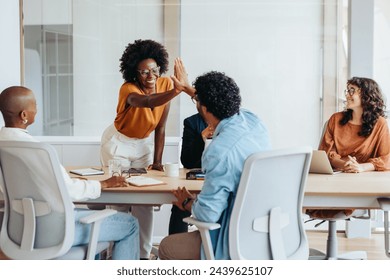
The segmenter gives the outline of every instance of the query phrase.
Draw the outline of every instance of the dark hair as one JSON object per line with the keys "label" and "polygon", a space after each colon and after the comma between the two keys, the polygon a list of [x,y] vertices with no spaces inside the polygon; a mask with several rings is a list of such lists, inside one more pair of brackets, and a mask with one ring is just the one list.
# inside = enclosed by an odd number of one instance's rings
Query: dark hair
{"label": "dark hair", "polygon": [[[365,136],[365,137],[370,135],[379,117],[381,116],[386,118],[385,112],[386,106],[383,97],[382,93],[378,85],[374,80],[368,78],[354,77],[347,81],[347,85],[353,85],[358,87],[361,91],[361,100],[363,109],[362,120],[362,128],[358,135],[361,136]],[[345,125],[348,121],[352,119],[352,109],[348,109],[343,112],[343,117],[340,121],[340,125]]]}
{"label": "dark hair", "polygon": [[146,59],[154,59],[160,68],[160,75],[165,73],[168,69],[168,54],[164,46],[159,43],[152,40],[136,40],[132,43],[128,44],[125,50],[120,59],[120,72],[122,73],[123,79],[127,82],[132,82],[136,80],[137,74],[137,70],[138,64],[142,61]]}
{"label": "dark hair", "polygon": [[237,85],[233,79],[220,72],[212,71],[197,77],[193,84],[195,88],[198,99],[201,105],[205,106],[207,110],[220,120],[230,117],[239,112],[241,101],[240,91]]}

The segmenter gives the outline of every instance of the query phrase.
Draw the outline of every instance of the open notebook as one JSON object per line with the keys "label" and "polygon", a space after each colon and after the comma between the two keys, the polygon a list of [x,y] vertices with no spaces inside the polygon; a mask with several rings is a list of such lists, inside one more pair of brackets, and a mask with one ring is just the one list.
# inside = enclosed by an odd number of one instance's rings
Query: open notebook
{"label": "open notebook", "polygon": [[126,179],[126,180],[130,185],[142,187],[142,186],[146,186],[161,185],[166,184],[165,182],[155,179],[149,177],[141,176],[133,176],[131,177]]}
{"label": "open notebook", "polygon": [[341,173],[341,171],[337,171],[333,170],[333,169],[327,155],[325,151],[321,150],[313,150],[309,173],[330,174],[334,174]]}

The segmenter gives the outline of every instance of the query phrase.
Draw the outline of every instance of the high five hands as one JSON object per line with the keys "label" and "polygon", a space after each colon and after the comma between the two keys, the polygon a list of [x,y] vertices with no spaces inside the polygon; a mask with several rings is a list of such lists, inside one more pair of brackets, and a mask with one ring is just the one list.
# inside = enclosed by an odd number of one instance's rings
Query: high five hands
{"label": "high five hands", "polygon": [[174,64],[174,75],[171,76],[171,80],[172,79],[174,83],[174,87],[177,93],[179,93],[183,91],[190,95],[191,97],[195,95],[195,90],[190,84],[188,80],[188,74],[182,61],[181,58],[176,58]]}

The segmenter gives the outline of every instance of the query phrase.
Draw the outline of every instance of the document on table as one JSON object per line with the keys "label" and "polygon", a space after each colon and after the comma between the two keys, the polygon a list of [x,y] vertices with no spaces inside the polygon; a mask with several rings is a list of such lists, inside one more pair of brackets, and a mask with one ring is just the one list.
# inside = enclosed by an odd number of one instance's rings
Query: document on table
{"label": "document on table", "polygon": [[141,187],[144,186],[161,185],[166,184],[165,182],[155,179],[149,177],[141,176],[133,176],[131,177],[126,179],[127,182],[132,185]]}
{"label": "document on table", "polygon": [[90,168],[85,168],[81,169],[78,169],[70,170],[70,173],[76,174],[81,176],[98,175],[103,175],[104,173],[104,171],[100,169]]}

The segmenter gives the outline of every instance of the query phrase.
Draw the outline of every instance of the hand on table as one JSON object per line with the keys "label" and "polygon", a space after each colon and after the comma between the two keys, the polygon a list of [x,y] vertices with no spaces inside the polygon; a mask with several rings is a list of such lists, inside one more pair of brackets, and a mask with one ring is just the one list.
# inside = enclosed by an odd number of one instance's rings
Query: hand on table
{"label": "hand on table", "polygon": [[127,181],[126,183],[126,178],[121,176],[114,176],[102,181],[100,181],[101,185],[101,189],[111,188],[122,187],[127,187],[128,185]]}
{"label": "hand on table", "polygon": [[175,196],[177,199],[177,201],[173,201],[172,204],[177,206],[177,207],[183,211],[187,211],[187,209],[184,209],[182,203],[188,198],[192,200],[193,200],[197,197],[195,195],[190,193],[185,187],[178,187],[178,189],[172,191]]}
{"label": "hand on table", "polygon": [[154,164],[150,164],[147,169],[148,170],[153,170],[164,171],[164,168],[162,164],[160,163],[152,163]]}
{"label": "hand on table", "polygon": [[348,159],[345,164],[343,170],[344,172],[349,173],[359,173],[364,171],[361,165],[357,162],[356,158],[348,155]]}

